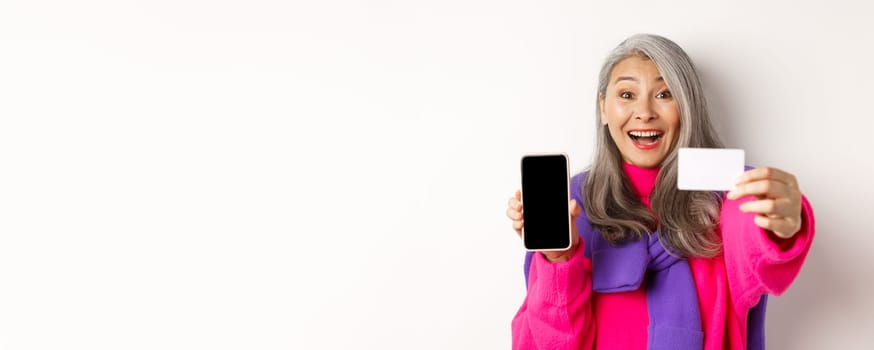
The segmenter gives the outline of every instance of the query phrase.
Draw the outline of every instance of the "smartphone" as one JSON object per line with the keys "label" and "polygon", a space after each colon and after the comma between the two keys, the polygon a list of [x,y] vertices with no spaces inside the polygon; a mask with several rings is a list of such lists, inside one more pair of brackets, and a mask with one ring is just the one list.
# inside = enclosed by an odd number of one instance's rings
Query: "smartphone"
{"label": "smartphone", "polygon": [[566,250],[571,247],[571,219],[568,206],[570,198],[568,157],[564,154],[538,154],[522,156],[521,164],[523,219],[524,225],[522,231],[524,245],[526,249],[536,251],[557,251]]}

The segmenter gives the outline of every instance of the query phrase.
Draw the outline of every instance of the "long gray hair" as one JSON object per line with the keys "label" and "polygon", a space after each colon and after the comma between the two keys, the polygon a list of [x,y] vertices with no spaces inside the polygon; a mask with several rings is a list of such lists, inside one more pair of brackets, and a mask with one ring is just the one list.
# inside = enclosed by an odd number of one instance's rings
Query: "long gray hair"
{"label": "long gray hair", "polygon": [[[723,148],[712,127],[699,78],[689,57],[677,44],[661,36],[646,34],[637,34],[626,39],[609,54],[600,71],[596,111],[597,141],[594,160],[582,189],[586,214],[589,220],[608,242],[616,244],[629,240],[638,239],[657,227],[660,241],[668,250],[686,257],[712,257],[720,252],[721,244],[715,231],[718,224],[721,202],[716,193],[693,191],[680,191],[676,188],[678,175],[677,166],[678,148],[686,147]],[[678,105],[680,113],[680,127],[677,141],[661,164],[655,186],[650,196],[652,209],[657,218],[638,200],[622,168],[623,158],[606,125],[601,125],[601,114],[598,102],[606,96],[606,90],[613,67],[622,60],[632,56],[645,57],[652,61],[657,67]]]}

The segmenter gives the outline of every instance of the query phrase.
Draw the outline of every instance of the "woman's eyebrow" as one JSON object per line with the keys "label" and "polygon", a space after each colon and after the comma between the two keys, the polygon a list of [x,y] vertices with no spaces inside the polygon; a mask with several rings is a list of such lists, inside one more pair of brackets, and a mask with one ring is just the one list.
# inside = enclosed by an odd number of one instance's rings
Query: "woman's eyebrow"
{"label": "woman's eyebrow", "polygon": [[[639,80],[637,78],[629,76],[620,76],[615,79],[614,84],[625,80],[629,81],[638,82],[639,84]],[[664,81],[664,77],[660,76],[655,79],[655,81]]]}

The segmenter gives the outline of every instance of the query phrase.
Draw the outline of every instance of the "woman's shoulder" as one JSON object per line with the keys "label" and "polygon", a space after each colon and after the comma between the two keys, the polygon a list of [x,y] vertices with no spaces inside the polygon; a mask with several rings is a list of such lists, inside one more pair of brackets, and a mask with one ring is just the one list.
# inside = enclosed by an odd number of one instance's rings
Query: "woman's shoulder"
{"label": "woman's shoulder", "polygon": [[573,175],[570,181],[570,186],[571,194],[572,198],[576,200],[580,204],[582,204],[582,195],[583,185],[588,174],[588,170],[584,170],[576,173]]}
{"label": "woman's shoulder", "polygon": [[575,182],[580,184],[584,183],[584,182],[588,175],[590,171],[590,170],[589,166],[583,170],[574,173],[574,174],[571,178],[571,182]]}

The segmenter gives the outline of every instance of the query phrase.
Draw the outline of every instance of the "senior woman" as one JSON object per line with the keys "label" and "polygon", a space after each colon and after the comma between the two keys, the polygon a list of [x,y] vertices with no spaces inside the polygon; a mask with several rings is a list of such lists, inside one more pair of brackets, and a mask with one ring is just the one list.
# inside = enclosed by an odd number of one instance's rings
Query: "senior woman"
{"label": "senior woman", "polygon": [[[661,36],[641,34],[627,38],[607,56],[599,76],[596,115],[597,141],[594,160],[588,170],[572,177],[571,216],[575,233],[572,247],[565,251],[527,253],[525,267],[528,294],[512,322],[513,349],[763,349],[767,295],[784,293],[798,274],[814,239],[814,219],[812,209],[800,192],[796,178],[788,172],[770,167],[751,168],[742,175],[733,191],[726,193],[677,190],[677,156],[679,147],[722,148],[711,125],[699,78],[688,55],[675,43]],[[507,215],[518,235],[523,227],[521,194],[518,190],[508,203]]]}

